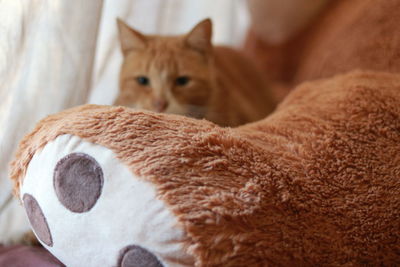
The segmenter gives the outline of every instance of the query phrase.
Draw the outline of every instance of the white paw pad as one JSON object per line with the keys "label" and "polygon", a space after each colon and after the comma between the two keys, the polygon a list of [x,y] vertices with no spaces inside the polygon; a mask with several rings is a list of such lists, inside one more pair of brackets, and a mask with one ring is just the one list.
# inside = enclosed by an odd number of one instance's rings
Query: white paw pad
{"label": "white paw pad", "polygon": [[155,266],[190,266],[193,262],[190,256],[184,252],[182,244],[185,237],[178,225],[177,219],[161,200],[157,198],[155,186],[135,176],[115,155],[110,149],[84,141],[76,136],[62,134],[35,154],[29,164],[21,190],[21,197],[33,230],[43,245],[64,263],[70,266]]}

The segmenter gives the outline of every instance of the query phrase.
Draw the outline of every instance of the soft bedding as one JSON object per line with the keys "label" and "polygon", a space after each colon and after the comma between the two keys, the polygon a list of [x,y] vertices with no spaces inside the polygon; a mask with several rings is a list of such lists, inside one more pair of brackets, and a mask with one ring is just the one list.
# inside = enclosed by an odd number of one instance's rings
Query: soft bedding
{"label": "soft bedding", "polygon": [[39,267],[58,267],[65,266],[54,257],[46,250],[42,247],[37,246],[33,247],[20,245],[8,246],[0,245],[0,267]]}

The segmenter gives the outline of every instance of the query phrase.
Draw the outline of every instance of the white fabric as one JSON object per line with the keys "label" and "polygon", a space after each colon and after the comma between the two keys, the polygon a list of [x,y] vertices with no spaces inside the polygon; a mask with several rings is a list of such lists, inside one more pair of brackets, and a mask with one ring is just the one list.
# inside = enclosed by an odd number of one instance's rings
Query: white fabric
{"label": "white fabric", "polygon": [[[26,177],[21,190],[21,199],[26,192],[36,198],[43,212],[49,226],[53,242],[53,247],[44,246],[66,265],[72,267],[79,267],[116,266],[120,250],[129,245],[138,245],[153,253],[166,266],[184,266],[171,261],[171,259],[188,259],[188,255],[183,253],[182,242],[185,237],[182,230],[177,227],[178,223],[176,219],[161,200],[157,199],[154,186],[135,177],[126,166],[119,161],[110,149],[84,141],[77,137],[69,135],[62,135],[46,145],[43,150],[36,153],[29,164]],[[54,170],[58,161],[68,154],[77,152],[86,153],[95,159],[102,169],[104,177],[102,192],[95,205],[88,212],[80,213],[74,213],[65,208],[59,201],[55,192],[53,184]],[[45,167],[42,162],[46,162]]]}
{"label": "white fabric", "polygon": [[19,0],[2,0],[0,6],[0,139],[0,243],[19,235],[28,228],[25,220],[21,220],[21,208],[11,208],[17,206],[15,200],[11,198],[12,185],[8,177],[8,166],[18,142],[36,123],[40,119],[47,115],[75,105],[85,103],[89,90],[96,38],[96,31],[100,17],[101,1],[94,0],[88,1],[42,0],[31,1]]}

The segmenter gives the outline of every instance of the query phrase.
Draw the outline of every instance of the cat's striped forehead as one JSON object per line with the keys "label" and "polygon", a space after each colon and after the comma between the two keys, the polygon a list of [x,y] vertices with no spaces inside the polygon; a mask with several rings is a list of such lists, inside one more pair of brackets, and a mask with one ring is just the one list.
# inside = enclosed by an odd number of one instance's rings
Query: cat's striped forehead
{"label": "cat's striped forehead", "polygon": [[181,37],[156,37],[151,40],[146,48],[138,51],[134,51],[125,58],[124,65],[122,72],[122,79],[124,76],[139,75],[146,75],[153,76],[152,79],[159,79],[164,82],[171,78],[172,80],[175,76],[180,75],[202,76],[204,74],[208,75],[209,67],[209,59],[210,55],[205,55],[198,52],[189,47],[185,46]]}

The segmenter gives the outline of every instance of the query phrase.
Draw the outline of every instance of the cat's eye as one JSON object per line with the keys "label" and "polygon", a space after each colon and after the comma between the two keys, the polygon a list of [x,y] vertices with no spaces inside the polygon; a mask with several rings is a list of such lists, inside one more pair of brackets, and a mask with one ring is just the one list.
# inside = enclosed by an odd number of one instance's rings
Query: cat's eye
{"label": "cat's eye", "polygon": [[176,85],[180,86],[184,86],[184,85],[188,84],[189,80],[190,80],[189,77],[185,76],[181,76],[177,78],[176,79]]}
{"label": "cat's eye", "polygon": [[145,76],[140,76],[136,78],[137,82],[141,85],[146,86],[150,84],[150,82],[149,78],[148,78]]}

